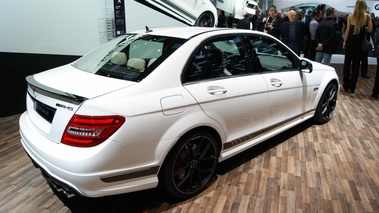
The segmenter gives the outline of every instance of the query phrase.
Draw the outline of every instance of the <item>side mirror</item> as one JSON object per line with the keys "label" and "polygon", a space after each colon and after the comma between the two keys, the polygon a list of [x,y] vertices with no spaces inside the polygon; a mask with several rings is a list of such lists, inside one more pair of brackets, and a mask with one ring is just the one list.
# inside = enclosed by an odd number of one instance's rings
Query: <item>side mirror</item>
{"label": "side mirror", "polygon": [[303,60],[301,60],[300,63],[300,68],[302,72],[306,72],[311,73],[313,70],[312,62],[311,64],[310,62]]}

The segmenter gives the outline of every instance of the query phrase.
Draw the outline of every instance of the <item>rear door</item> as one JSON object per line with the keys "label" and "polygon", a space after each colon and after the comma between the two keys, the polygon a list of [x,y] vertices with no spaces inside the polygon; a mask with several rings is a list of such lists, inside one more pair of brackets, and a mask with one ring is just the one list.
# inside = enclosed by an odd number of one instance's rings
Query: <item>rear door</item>
{"label": "rear door", "polygon": [[239,36],[230,36],[212,40],[200,46],[198,50],[191,60],[183,75],[182,79],[184,83],[184,87],[192,94],[207,115],[221,124],[224,129],[227,143],[223,148],[228,148],[244,142],[255,136],[256,132],[264,128],[267,114],[268,100],[267,85],[264,78],[258,73],[253,73],[246,54]]}

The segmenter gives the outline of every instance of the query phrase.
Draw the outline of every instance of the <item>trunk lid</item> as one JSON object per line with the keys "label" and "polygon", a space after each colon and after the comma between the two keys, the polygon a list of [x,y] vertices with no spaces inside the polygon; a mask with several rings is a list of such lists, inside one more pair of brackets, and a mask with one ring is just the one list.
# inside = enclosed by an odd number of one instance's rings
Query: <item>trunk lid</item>
{"label": "trunk lid", "polygon": [[134,82],[110,78],[93,74],[79,70],[69,65],[60,67],[30,76],[26,78],[28,83],[26,104],[29,117],[37,129],[44,135],[52,141],[56,143],[60,143],[63,132],[66,126],[72,117],[85,100],[91,99],[135,84]]}

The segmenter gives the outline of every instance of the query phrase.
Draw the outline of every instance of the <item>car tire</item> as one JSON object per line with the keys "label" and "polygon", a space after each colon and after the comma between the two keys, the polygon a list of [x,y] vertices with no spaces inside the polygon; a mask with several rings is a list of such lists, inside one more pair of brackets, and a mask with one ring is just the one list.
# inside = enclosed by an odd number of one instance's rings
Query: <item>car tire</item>
{"label": "car tire", "polygon": [[208,12],[205,12],[201,14],[198,18],[195,23],[195,26],[206,27],[214,27],[215,25],[215,18],[212,13]]}
{"label": "car tire", "polygon": [[329,122],[333,116],[335,109],[337,101],[338,89],[336,84],[335,83],[331,83],[329,84],[328,84],[321,97],[315,112],[314,119],[316,123],[323,124]]}
{"label": "car tire", "polygon": [[204,131],[199,131],[194,133],[184,136],[174,147],[167,156],[167,158],[164,163],[160,172],[159,179],[160,188],[166,192],[170,198],[182,200],[192,197],[203,191],[210,183],[214,176],[216,168],[218,162],[219,150],[214,136]]}

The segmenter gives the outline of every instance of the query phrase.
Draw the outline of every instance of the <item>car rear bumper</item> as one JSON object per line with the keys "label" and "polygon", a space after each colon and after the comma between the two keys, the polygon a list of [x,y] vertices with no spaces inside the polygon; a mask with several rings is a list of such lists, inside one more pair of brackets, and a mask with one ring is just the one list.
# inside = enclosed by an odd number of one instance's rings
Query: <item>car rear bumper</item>
{"label": "car rear bumper", "polygon": [[[81,148],[82,153],[74,155],[70,160],[62,158],[58,154],[59,149],[63,152],[67,152],[67,150],[62,150],[62,146],[50,141],[37,131],[25,111],[21,116],[19,122],[20,127],[21,143],[36,167],[40,168],[46,180],[54,186],[59,191],[65,192],[69,197],[73,195],[79,195],[89,197],[96,197],[133,192],[156,187],[158,183],[157,174],[160,166],[144,166],[137,168],[128,169],[123,168],[118,170],[112,169],[98,169],[107,167],[99,164],[107,164],[106,159],[102,159],[101,156],[104,156],[100,147],[95,151],[89,152]],[[75,158],[77,155],[82,157]]]}
{"label": "car rear bumper", "polygon": [[62,192],[68,197],[79,196],[83,196],[83,194],[71,186],[64,183],[53,177],[47,172],[36,163],[28,154],[28,155],[32,162],[35,167],[40,169],[43,176],[49,185],[55,188],[58,192]]}

